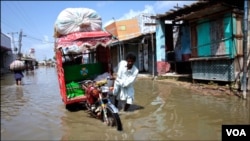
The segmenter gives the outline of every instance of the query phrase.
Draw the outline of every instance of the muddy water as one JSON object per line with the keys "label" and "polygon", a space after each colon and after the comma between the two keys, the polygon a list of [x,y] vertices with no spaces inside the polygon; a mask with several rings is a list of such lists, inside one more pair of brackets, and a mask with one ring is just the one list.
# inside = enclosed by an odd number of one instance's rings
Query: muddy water
{"label": "muddy water", "polygon": [[124,131],[120,132],[108,127],[96,119],[89,117],[85,110],[80,110],[72,112],[66,110],[60,98],[59,90],[55,68],[40,68],[32,72],[26,73],[23,82],[23,86],[15,86],[12,74],[7,74],[1,77],[1,140],[221,140],[221,124],[250,124],[249,113],[249,100],[242,100],[237,97],[231,96],[216,97],[214,96],[202,96],[175,84],[149,80],[151,79],[140,78],[136,81],[135,86],[136,96],[134,105],[130,108],[131,112],[127,113],[121,113],[120,117],[123,123]]}

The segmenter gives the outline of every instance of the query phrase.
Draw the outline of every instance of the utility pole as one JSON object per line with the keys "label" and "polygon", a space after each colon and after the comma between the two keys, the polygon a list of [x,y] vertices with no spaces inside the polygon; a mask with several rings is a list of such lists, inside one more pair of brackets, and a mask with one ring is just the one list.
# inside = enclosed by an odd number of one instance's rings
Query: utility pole
{"label": "utility pole", "polygon": [[246,91],[247,77],[246,79],[247,71],[247,61],[248,57],[247,59],[248,54],[247,49],[247,45],[248,29],[248,11],[249,13],[248,9],[249,11],[248,6],[248,0],[245,0],[244,3],[244,32],[243,36],[244,34],[243,43],[243,79],[242,77],[243,81],[242,79],[243,83],[242,81],[243,89],[243,98],[246,99]]}
{"label": "utility pole", "polygon": [[22,42],[22,37],[25,37],[27,35],[23,35],[22,29],[21,28],[19,35],[19,45],[18,54],[21,58],[22,54],[21,52]]}
{"label": "utility pole", "polygon": [[14,34],[18,34],[18,32],[11,32],[6,34],[11,34],[12,42],[15,53],[17,50],[17,49],[15,45],[14,36]]}
{"label": "utility pole", "polygon": [[21,50],[22,42],[21,44],[22,40],[22,28],[19,34],[19,45],[18,54],[21,58]]}
{"label": "utility pole", "polygon": [[[154,43],[155,45],[154,40],[154,36],[152,31],[151,34],[151,39],[152,53],[152,64],[153,70],[152,69],[153,79],[154,80],[156,76],[157,75],[155,69],[157,68],[154,68],[158,66],[156,65],[155,64],[155,51],[154,47],[155,49]],[[157,25],[156,21],[155,23],[144,23],[144,26],[157,26]],[[156,17],[154,16],[150,16],[150,19],[156,19]],[[147,15],[146,17],[148,17]],[[155,32],[156,34],[156,31]]]}

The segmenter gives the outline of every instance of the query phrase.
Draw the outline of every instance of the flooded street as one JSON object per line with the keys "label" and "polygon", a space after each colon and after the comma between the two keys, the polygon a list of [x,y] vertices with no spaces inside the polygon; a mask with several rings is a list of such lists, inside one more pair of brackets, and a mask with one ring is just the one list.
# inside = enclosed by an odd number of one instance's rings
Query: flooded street
{"label": "flooded street", "polygon": [[201,95],[171,83],[167,83],[162,81],[156,81],[146,78],[138,78],[135,84],[135,101],[133,106],[131,107],[134,111],[120,115],[124,131],[119,132],[114,128],[110,128],[100,121],[89,116],[84,109],[74,112],[67,111],[60,97],[58,82],[55,68],[40,68],[32,72],[24,73],[23,86],[16,86],[14,81],[13,74],[6,74],[1,77],[1,140],[221,140],[221,124],[250,124],[249,105],[249,99],[243,100],[235,96],[223,96],[219,97]]}

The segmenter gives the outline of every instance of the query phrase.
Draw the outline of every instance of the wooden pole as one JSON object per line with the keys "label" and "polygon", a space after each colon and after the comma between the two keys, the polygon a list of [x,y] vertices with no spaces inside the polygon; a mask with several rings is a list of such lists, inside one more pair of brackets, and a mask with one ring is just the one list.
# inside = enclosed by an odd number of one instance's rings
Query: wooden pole
{"label": "wooden pole", "polygon": [[245,0],[244,5],[244,31],[242,32],[244,32],[243,36],[244,34],[243,41],[243,79],[242,77],[243,81],[242,79],[243,91],[243,98],[246,99],[246,91],[247,77],[246,79],[247,71],[247,61],[248,57],[247,59],[248,55],[247,47],[248,29],[248,9],[249,11],[248,6],[248,0]]}

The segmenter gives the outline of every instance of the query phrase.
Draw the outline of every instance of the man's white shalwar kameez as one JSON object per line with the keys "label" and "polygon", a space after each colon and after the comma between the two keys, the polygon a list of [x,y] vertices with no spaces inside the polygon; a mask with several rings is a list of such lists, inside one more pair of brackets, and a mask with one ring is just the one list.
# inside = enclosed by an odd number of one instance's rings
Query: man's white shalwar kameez
{"label": "man's white shalwar kameez", "polygon": [[117,96],[117,100],[126,100],[126,103],[131,104],[133,103],[134,95],[134,89],[133,85],[137,76],[139,71],[138,70],[136,66],[134,64],[133,66],[129,71],[127,68],[127,61],[123,60],[119,63],[118,68],[118,70],[116,80],[115,79],[113,94]]}

